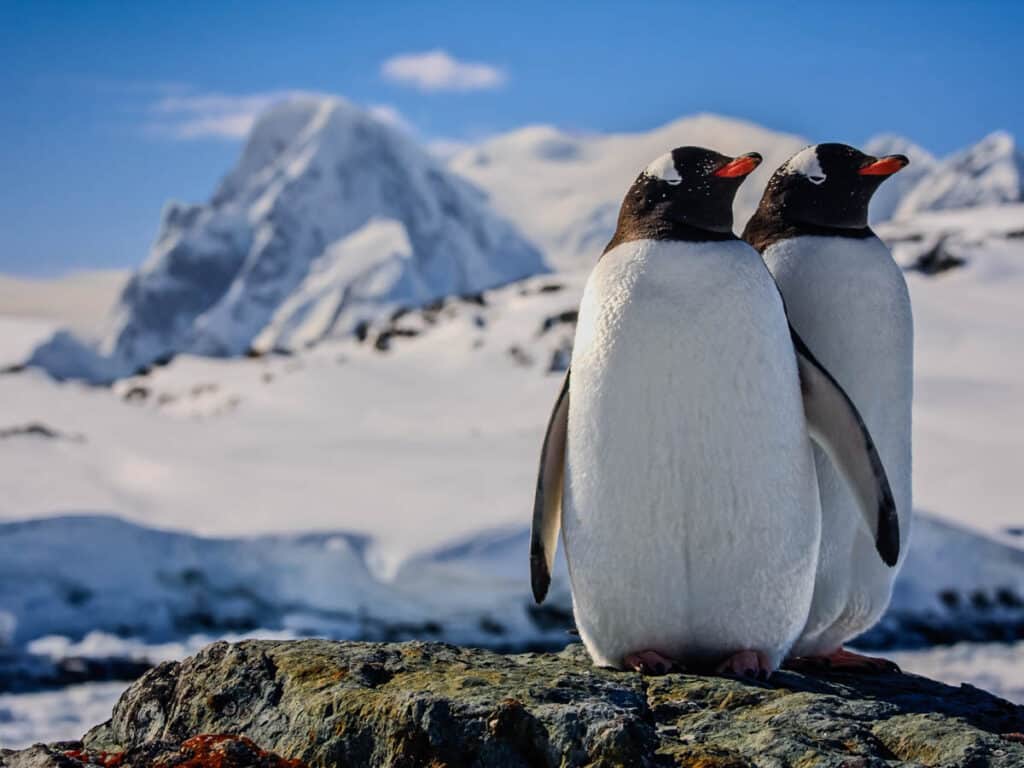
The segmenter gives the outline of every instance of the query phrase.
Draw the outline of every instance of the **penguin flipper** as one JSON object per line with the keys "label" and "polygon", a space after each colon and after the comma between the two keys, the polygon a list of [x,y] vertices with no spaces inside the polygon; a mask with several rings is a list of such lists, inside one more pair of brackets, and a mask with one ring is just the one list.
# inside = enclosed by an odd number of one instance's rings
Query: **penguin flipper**
{"label": "penguin flipper", "polygon": [[797,356],[801,391],[810,436],[825,452],[846,481],[857,500],[869,529],[874,536],[876,548],[882,560],[891,567],[897,565],[900,549],[900,535],[895,503],[885,470],[873,440],[857,409],[840,385],[814,356],[794,329],[789,327]]}
{"label": "penguin flipper", "polygon": [[561,523],[563,483],[567,437],[569,394],[569,374],[567,370],[564,382],[557,399],[550,418],[542,448],[536,488],[530,543],[530,563],[532,591],[536,602],[541,603],[546,596],[550,583]]}

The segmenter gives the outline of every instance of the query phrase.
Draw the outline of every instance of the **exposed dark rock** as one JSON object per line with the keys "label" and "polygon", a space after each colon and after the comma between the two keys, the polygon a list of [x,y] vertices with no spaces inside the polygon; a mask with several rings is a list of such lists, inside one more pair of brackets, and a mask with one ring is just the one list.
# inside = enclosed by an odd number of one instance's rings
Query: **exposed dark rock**
{"label": "exposed dark rock", "polygon": [[64,433],[41,422],[31,422],[24,424],[0,429],[0,439],[26,436],[31,437],[41,437],[51,439],[65,439],[75,442],[84,442],[84,436],[76,433]]}
{"label": "exposed dark rock", "polygon": [[487,302],[485,293],[481,292],[462,293],[459,297],[463,302],[475,304],[479,306],[487,306]]}
{"label": "exposed dark rock", "polygon": [[122,681],[126,683],[135,680],[153,666],[148,661],[118,657],[70,657],[55,659],[48,656],[26,653],[16,649],[0,648],[0,692],[25,692],[58,688],[88,682],[111,681]]}
{"label": "exposed dark rock", "polygon": [[568,324],[575,325],[578,319],[578,310],[570,309],[545,318],[538,335],[544,334],[555,326],[562,324]]}
{"label": "exposed dark rock", "polygon": [[127,402],[141,402],[147,399],[151,393],[149,388],[141,385],[135,385],[126,390],[122,398]]}
{"label": "exposed dark rock", "polygon": [[967,263],[965,259],[955,254],[948,246],[949,237],[942,237],[933,246],[917,257],[913,263],[907,269],[911,271],[917,271],[927,275],[934,275],[952,269],[960,267]]}
{"label": "exposed dark rock", "polygon": [[566,339],[560,346],[553,350],[551,358],[548,367],[548,373],[565,372],[570,367],[573,343],[571,339]]}
{"label": "exposed dark rock", "polygon": [[[5,757],[7,766],[76,766],[66,754],[120,756],[121,765],[207,766],[180,757],[200,746],[249,754],[250,763],[222,761],[224,765],[310,766],[699,766],[719,768],[765,766],[992,766],[996,768],[1024,765],[1024,744],[1014,735],[1024,730],[1024,709],[966,684],[957,688],[915,676],[898,674],[805,676],[789,672],[777,673],[767,685],[678,673],[656,678],[595,668],[578,644],[556,654],[507,655],[434,643],[383,644],[306,640],[215,643],[187,661],[161,664],[129,688],[118,703],[110,721],[91,730],[75,749],[22,752]],[[201,734],[232,734],[238,738],[196,739]]]}
{"label": "exposed dark rock", "polygon": [[530,367],[533,363],[533,359],[531,355],[519,345],[512,345],[507,350],[508,355],[512,358],[515,363],[524,367]]}
{"label": "exposed dark rock", "polygon": [[379,351],[388,351],[391,347],[391,340],[394,338],[410,338],[419,335],[419,331],[414,329],[398,327],[391,327],[381,332],[378,336],[375,342],[375,349]]}

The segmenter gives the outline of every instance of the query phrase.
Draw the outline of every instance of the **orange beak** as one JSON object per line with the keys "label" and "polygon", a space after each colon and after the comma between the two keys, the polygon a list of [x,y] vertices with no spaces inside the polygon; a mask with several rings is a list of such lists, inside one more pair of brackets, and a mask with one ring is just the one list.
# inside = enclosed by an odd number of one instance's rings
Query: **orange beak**
{"label": "orange beak", "polygon": [[860,175],[879,176],[887,176],[897,172],[909,164],[909,159],[903,155],[892,155],[871,161],[860,168],[858,172]]}
{"label": "orange beak", "polygon": [[762,156],[757,153],[750,153],[740,156],[727,163],[714,172],[713,176],[728,178],[742,177],[751,173],[762,161]]}

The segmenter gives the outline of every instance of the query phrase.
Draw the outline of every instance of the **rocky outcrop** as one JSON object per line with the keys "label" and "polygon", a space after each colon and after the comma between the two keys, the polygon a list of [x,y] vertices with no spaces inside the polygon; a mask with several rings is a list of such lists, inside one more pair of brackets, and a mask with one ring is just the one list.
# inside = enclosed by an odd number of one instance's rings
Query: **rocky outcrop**
{"label": "rocky outcrop", "polygon": [[[967,685],[956,688],[919,677],[899,674],[806,676],[780,671],[766,684],[682,674],[654,678],[593,667],[578,644],[556,654],[503,655],[488,651],[421,642],[384,644],[306,640],[215,643],[187,661],[161,664],[131,686],[118,703],[110,721],[91,730],[80,743],[40,747],[0,759],[6,766],[79,766],[84,762],[123,766],[162,765],[457,766],[697,766],[723,768],[766,766],[1024,766],[1024,709]],[[222,757],[249,751],[253,763],[231,763]],[[196,758],[199,749],[219,754],[221,762]],[[196,739],[203,734],[224,734],[232,738]]]}

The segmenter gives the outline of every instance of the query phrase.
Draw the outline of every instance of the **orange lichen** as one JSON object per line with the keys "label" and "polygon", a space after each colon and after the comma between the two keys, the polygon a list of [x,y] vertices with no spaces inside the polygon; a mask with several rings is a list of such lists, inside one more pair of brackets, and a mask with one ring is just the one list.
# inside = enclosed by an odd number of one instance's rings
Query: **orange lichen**
{"label": "orange lichen", "polygon": [[306,764],[296,759],[285,759],[261,749],[251,740],[245,737],[222,734],[205,734],[188,739],[180,745],[178,755],[155,763],[155,768],[162,766],[169,768],[255,768],[307,768]]}
{"label": "orange lichen", "polygon": [[103,766],[103,768],[118,768],[122,765],[124,758],[124,752],[115,753],[99,752],[91,753],[87,750],[68,750],[63,752],[64,756],[73,759],[77,760],[87,765],[92,765]]}

